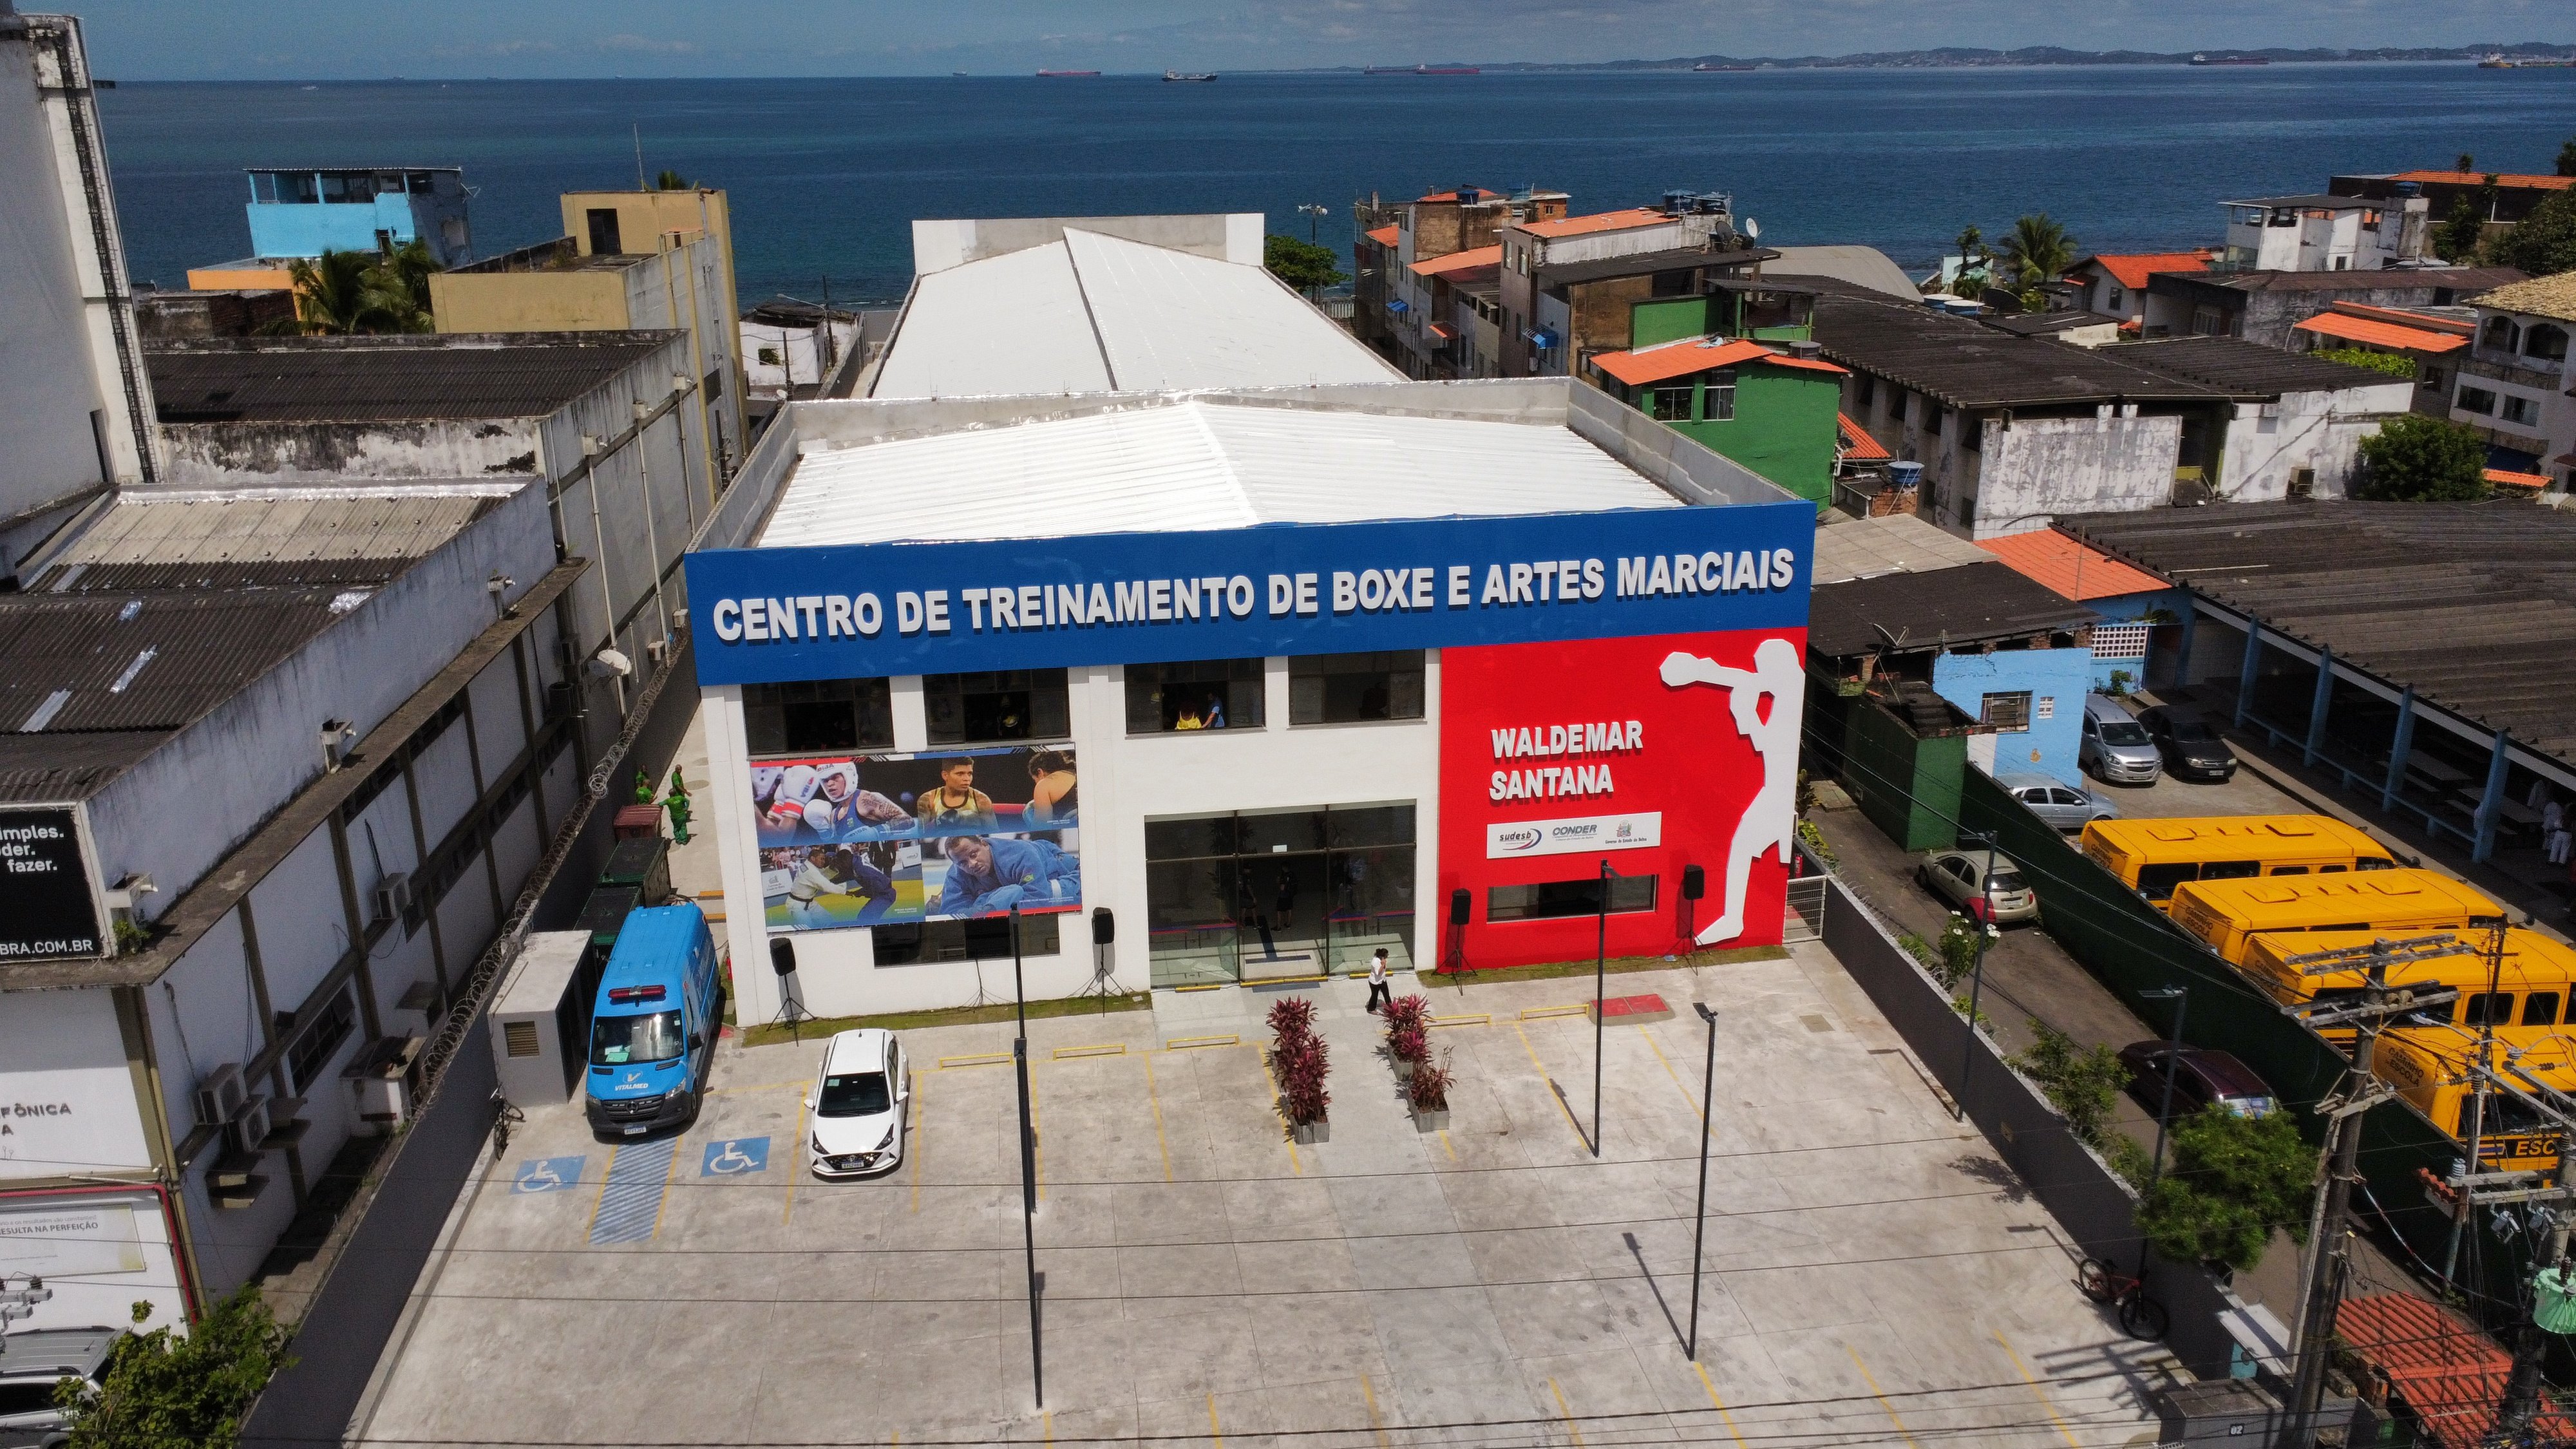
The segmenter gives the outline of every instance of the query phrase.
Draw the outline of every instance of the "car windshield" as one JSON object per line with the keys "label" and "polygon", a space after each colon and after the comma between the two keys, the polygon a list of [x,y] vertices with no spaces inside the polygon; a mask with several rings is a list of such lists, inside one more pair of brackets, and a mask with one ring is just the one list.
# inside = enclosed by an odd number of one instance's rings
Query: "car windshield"
{"label": "car windshield", "polygon": [[2026,889],[2026,882],[2020,874],[2014,871],[1998,870],[1989,874],[1987,878],[1988,889],[2001,892],[2012,892]]}
{"label": "car windshield", "polygon": [[2179,742],[2192,743],[2213,743],[2217,738],[2207,725],[2198,721],[2177,721],[2171,727],[2172,737]]}
{"label": "car windshield", "polygon": [[887,1077],[882,1071],[828,1075],[824,1079],[816,1111],[818,1116],[831,1118],[876,1115],[890,1110],[891,1100]]}
{"label": "car windshield", "polygon": [[2268,1115],[2274,1108],[2273,1099],[2267,1096],[2222,1096],[2219,1101],[2224,1107],[2240,1116],[2251,1118],[2258,1118]]}
{"label": "car windshield", "polygon": [[2149,736],[2143,727],[2133,721],[2103,722],[2099,727],[2099,737],[2105,744],[2122,746],[2143,745],[2150,743]]}
{"label": "car windshield", "polygon": [[594,1021],[591,1060],[593,1064],[610,1066],[668,1060],[682,1055],[681,1014],[675,1010],[645,1014],[597,1017]]}

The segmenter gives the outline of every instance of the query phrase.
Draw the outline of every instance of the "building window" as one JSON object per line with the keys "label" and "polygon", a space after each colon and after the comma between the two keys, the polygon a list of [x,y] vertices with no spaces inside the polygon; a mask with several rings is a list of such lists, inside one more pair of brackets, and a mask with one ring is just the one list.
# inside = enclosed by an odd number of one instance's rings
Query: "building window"
{"label": "building window", "polygon": [[1660,421],[1675,422],[1692,420],[1693,387],[1687,383],[1677,386],[1658,387],[1647,390],[1647,410],[1652,418]]}
{"label": "building window", "polygon": [[2457,395],[2455,405],[2459,410],[2480,415],[2492,415],[2496,409],[2497,395],[2490,390],[2462,385]]}
{"label": "building window", "polygon": [[1861,373],[1855,378],[1854,399],[1856,408],[1867,408],[1874,402],[1875,388],[1875,377],[1866,373]]}
{"label": "building window", "polygon": [[2520,425],[2534,427],[2538,425],[2539,405],[2536,400],[2516,395],[2505,395],[2502,400],[2501,416],[2504,421]]}
{"label": "building window", "polygon": [[2514,351],[2519,337],[2519,329],[2508,316],[2495,316],[2489,318],[2483,327],[2480,340],[2482,346],[2508,353]]}
{"label": "building window", "polygon": [[345,984],[329,1001],[316,1008],[312,1020],[289,1047],[287,1054],[288,1070],[299,1091],[311,1096],[316,1088],[316,1080],[326,1069],[331,1058],[352,1034],[355,1012],[353,996]]}
{"label": "building window", "polygon": [[1263,660],[1258,658],[1129,665],[1125,670],[1126,727],[1131,735],[1212,729],[1258,729],[1265,725]]}
{"label": "building window", "polygon": [[934,746],[1062,738],[1070,735],[1066,671],[1060,668],[922,676],[928,741]]}
{"label": "building window", "polygon": [[[1487,920],[1493,922],[1540,920],[1601,914],[1600,879],[1596,876],[1541,884],[1489,887],[1487,894]],[[1619,876],[1610,879],[1607,911],[1614,914],[1652,911],[1657,906],[1658,876]]]}
{"label": "building window", "polygon": [[1999,732],[2026,731],[2030,728],[2033,696],[2030,691],[1983,694],[1981,702],[1981,722]]}
{"label": "building window", "polygon": [[1424,717],[1425,680],[1423,651],[1411,650],[1295,657],[1290,660],[1291,725],[1303,725],[1417,719]]}
{"label": "building window", "polygon": [[1695,293],[1695,272],[1688,270],[1660,271],[1653,274],[1650,284],[1650,296],[1656,298],[1686,296]]}
{"label": "building window", "polygon": [[752,755],[805,754],[830,751],[891,749],[894,743],[889,680],[872,678],[744,685],[742,692],[747,752]]}
{"label": "building window", "polygon": [[1708,421],[1731,421],[1735,415],[1736,371],[1730,368],[1709,374],[1706,380],[1704,418]]}
{"label": "building window", "polygon": [[2123,305],[2124,297],[2123,289],[2115,284],[2109,287],[2107,295],[2107,304],[2110,309],[2118,309]]}
{"label": "building window", "polygon": [[1975,414],[1961,412],[1959,419],[1961,425],[1958,445],[1963,452],[1981,452],[1983,420]]}
{"label": "building window", "polygon": [[2528,330],[2523,338],[2522,350],[2526,356],[2541,360],[2560,361],[2566,359],[2568,348],[2568,335],[2565,329],[2553,324],[2537,324]]}
{"label": "building window", "polygon": [[622,253],[620,219],[615,208],[586,208],[585,217],[591,252],[596,255],[616,255]]}
{"label": "building window", "polygon": [[[1007,960],[1012,956],[1011,919],[1005,916],[957,921],[935,921],[901,925],[880,925],[871,929],[875,965],[883,967],[971,960]],[[1061,950],[1059,926],[1062,912],[1020,917],[1020,954],[1029,957],[1058,955]]]}
{"label": "building window", "polygon": [[2430,391],[2440,392],[2445,386],[2446,376],[2441,368],[2422,365],[2419,385]]}
{"label": "building window", "polygon": [[2191,335],[2202,336],[2225,335],[2228,329],[2220,310],[2214,306],[2200,305],[2193,308],[2191,316]]}
{"label": "building window", "polygon": [[1926,436],[1939,436],[1943,431],[1945,409],[1927,397],[1923,410],[1922,429]]}

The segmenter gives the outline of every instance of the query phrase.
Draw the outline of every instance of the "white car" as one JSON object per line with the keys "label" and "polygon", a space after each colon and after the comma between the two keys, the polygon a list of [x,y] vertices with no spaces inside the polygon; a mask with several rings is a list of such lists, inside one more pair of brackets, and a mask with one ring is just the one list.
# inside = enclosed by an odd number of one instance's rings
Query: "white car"
{"label": "white car", "polygon": [[867,1177],[899,1166],[904,1150],[904,1122],[910,1089],[903,1051],[892,1033],[879,1028],[862,1028],[837,1033],[827,1047],[818,1088],[805,1101],[812,1122],[806,1149],[810,1168],[818,1178]]}

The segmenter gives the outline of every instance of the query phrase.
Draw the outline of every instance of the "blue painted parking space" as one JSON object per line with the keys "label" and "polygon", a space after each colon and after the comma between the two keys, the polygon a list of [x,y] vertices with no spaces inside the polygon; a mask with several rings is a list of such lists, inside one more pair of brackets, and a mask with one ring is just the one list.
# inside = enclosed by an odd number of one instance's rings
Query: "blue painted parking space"
{"label": "blue painted parking space", "polygon": [[677,1138],[666,1138],[659,1141],[619,1145],[614,1153],[588,1240],[594,1245],[647,1241],[653,1234],[676,1156]]}
{"label": "blue painted parking space", "polygon": [[721,1139],[707,1144],[702,1158],[701,1177],[727,1177],[756,1174],[766,1171],[770,1138],[763,1136],[735,1139]]}
{"label": "blue painted parking space", "polygon": [[579,1184],[587,1159],[582,1155],[523,1160],[513,1173],[511,1190],[513,1194],[541,1193],[566,1190]]}

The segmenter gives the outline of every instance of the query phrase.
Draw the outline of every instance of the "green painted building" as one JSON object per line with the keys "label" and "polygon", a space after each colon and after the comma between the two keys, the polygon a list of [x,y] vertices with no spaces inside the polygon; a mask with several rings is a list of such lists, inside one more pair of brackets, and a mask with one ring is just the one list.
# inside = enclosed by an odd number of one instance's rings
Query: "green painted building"
{"label": "green painted building", "polygon": [[1811,331],[1812,293],[1765,288],[1759,282],[1731,282],[1705,295],[1654,299],[1633,305],[1630,349],[1588,359],[1594,383],[1711,449],[1823,507],[1829,503],[1837,450],[1842,368],[1812,356],[1798,356]]}

